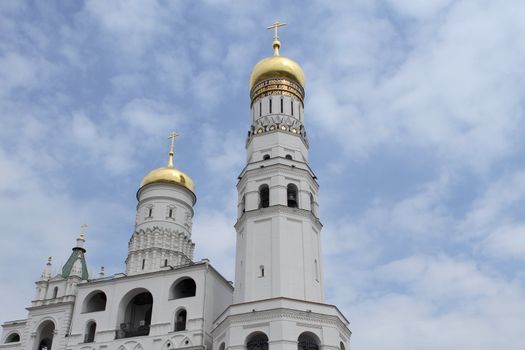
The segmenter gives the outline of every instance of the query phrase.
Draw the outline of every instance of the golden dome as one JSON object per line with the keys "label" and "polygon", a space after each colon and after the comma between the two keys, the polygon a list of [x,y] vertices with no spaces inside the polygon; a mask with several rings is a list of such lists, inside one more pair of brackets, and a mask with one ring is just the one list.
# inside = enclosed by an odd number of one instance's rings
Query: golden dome
{"label": "golden dome", "polygon": [[265,58],[258,62],[253,69],[250,78],[250,89],[257,83],[270,78],[280,78],[285,77],[293,80],[300,84],[304,89],[305,83],[305,77],[302,68],[294,61],[286,57],[277,55]]}
{"label": "golden dome", "polygon": [[188,189],[193,193],[195,189],[194,184],[192,180],[188,175],[181,171],[177,169],[173,166],[174,150],[174,145],[175,139],[178,135],[174,132],[172,132],[169,138],[171,138],[171,143],[169,153],[168,163],[166,167],[158,168],[151,171],[144,177],[140,185],[140,189],[149,184],[156,183],[170,183],[179,185]]}
{"label": "golden dome", "polygon": [[149,184],[156,183],[169,183],[176,184],[182,186],[186,188],[192,192],[195,190],[194,185],[192,179],[188,175],[172,166],[168,166],[155,169],[148,173],[143,179],[140,185],[141,188]]}

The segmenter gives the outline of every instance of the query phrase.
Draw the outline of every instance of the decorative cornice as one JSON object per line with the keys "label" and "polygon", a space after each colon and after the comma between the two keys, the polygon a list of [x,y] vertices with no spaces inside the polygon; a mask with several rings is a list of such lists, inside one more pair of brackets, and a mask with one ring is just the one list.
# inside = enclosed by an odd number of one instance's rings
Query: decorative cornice
{"label": "decorative cornice", "polygon": [[283,308],[270,309],[272,310],[255,311],[234,315],[229,315],[217,325],[213,331],[213,333],[218,334],[222,333],[226,328],[230,328],[233,326],[248,326],[254,322],[261,323],[264,321],[268,322],[285,319],[297,321],[298,326],[299,325],[317,328],[328,325],[338,327],[339,331],[343,333],[349,338],[351,334],[351,332],[343,321],[337,316],[315,313],[306,311]]}
{"label": "decorative cornice", "polygon": [[253,86],[250,93],[251,101],[251,106],[258,99],[270,95],[284,95],[297,98],[304,106],[304,99],[305,93],[303,88],[298,84],[290,80],[286,79],[268,79],[261,82]]}
{"label": "decorative cornice", "polygon": [[267,216],[272,217],[276,214],[285,214],[294,215],[310,219],[315,226],[318,231],[320,232],[323,226],[319,219],[313,215],[311,211],[304,209],[297,208],[293,208],[282,205],[272,205],[265,208],[260,208],[253,210],[248,210],[244,212],[234,225],[235,229],[238,229],[241,225],[245,223],[247,219],[257,217],[262,218]]}

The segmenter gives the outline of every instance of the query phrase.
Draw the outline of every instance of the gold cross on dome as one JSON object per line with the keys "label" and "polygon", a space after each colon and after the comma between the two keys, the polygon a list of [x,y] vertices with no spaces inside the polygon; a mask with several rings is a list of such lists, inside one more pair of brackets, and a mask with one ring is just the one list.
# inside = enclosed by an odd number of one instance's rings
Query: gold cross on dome
{"label": "gold cross on dome", "polygon": [[173,167],[173,166],[174,146],[176,138],[180,135],[175,132],[176,131],[172,131],[169,136],[168,139],[171,139],[171,142],[169,154],[168,167]]}
{"label": "gold cross on dome", "polygon": [[273,29],[274,29],[274,40],[278,40],[278,28],[286,25],[286,23],[282,23],[278,21],[275,21],[271,26],[267,27],[268,30]]}
{"label": "gold cross on dome", "polygon": [[88,225],[87,224],[83,224],[79,227],[81,228],[80,237],[82,239],[84,239],[85,235],[85,232],[88,227]]}

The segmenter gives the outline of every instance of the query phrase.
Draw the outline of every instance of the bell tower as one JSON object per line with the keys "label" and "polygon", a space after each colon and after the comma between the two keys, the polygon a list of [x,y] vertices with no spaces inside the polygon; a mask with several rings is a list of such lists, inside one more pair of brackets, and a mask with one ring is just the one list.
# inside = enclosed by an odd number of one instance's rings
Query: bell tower
{"label": "bell tower", "polygon": [[236,225],[236,257],[234,303],[223,312],[215,322],[213,348],[221,350],[266,350],[270,348],[274,350],[348,350],[351,333],[348,328],[349,322],[335,305],[324,304],[323,271],[320,237],[322,226],[318,216],[318,181],[308,162],[308,143],[304,115],[305,81],[303,70],[295,61],[280,55],[280,44],[277,29],[285,24],[277,22],[268,28],[274,30],[273,50],[275,55],[263,59],[254,66],[250,79],[250,127],[246,144],[246,165],[240,174],[237,186],[238,194],[238,215]]}
{"label": "bell tower", "polygon": [[255,65],[250,78],[251,124],[246,143],[247,162],[239,177],[237,188],[239,201],[236,227],[237,237],[235,303],[279,297],[319,302],[324,300],[320,235],[322,226],[317,215],[317,205],[318,185],[316,177],[308,163],[308,143],[304,120],[305,74],[296,62],[279,54],[280,44],[277,29],[284,24],[278,22],[268,28],[275,30],[273,45],[274,55],[264,59]]}

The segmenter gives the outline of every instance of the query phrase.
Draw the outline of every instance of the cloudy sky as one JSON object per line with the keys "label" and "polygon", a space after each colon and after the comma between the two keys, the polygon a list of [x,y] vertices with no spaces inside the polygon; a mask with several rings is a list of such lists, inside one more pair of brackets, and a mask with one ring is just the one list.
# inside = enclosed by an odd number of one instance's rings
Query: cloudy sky
{"label": "cloudy sky", "polygon": [[206,257],[229,279],[233,279],[236,200],[235,181],[244,163],[244,143],[249,124],[248,74],[256,61],[271,54],[271,33],[264,28],[276,20],[289,23],[282,31],[282,54],[293,58],[303,66],[307,78],[305,116],[310,142],[310,161],[321,185],[320,214],[324,226],[323,237],[326,301],[338,305],[351,321],[353,348],[361,350],[390,349],[522,349],[525,326],[525,148],[525,1],[447,0],[263,1],[34,1],[8,1],[0,1],[0,322],[24,317],[47,256],[53,256],[56,271],[66,260],[82,223],[87,223],[87,260],[94,275],[103,264],[109,274],[123,271],[128,240],[133,230],[137,187],[147,171],[165,164],[169,132],[175,128],[181,135],[177,144],[175,165],[191,175],[197,186],[198,200],[194,222],[195,260]]}

